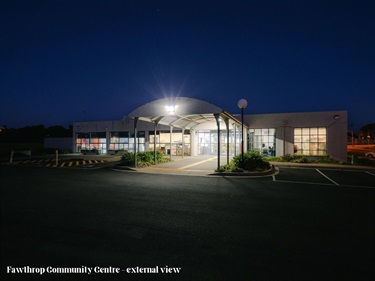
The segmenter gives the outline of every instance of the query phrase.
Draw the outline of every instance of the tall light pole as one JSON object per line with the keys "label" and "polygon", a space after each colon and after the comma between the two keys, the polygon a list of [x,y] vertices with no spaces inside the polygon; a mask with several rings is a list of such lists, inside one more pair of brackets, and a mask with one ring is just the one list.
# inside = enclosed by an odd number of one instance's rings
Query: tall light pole
{"label": "tall light pole", "polygon": [[237,104],[238,106],[241,110],[241,121],[242,129],[241,152],[241,166],[243,166],[243,162],[244,162],[243,158],[244,146],[244,130],[243,115],[244,110],[247,106],[248,104],[246,100],[244,99],[240,99]]}

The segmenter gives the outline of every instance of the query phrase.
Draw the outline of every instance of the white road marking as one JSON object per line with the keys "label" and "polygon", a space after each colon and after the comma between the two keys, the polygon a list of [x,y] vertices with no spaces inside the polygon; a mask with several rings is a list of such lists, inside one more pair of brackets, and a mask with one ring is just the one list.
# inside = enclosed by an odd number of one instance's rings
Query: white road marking
{"label": "white road marking", "polygon": [[366,171],[366,173],[371,175],[374,176],[375,176],[375,173],[373,173]]}
{"label": "white road marking", "polygon": [[341,185],[339,184],[327,176],[318,169],[315,170],[318,172],[330,181],[336,185]]}
{"label": "white road marking", "polygon": [[371,186],[366,186],[348,185],[336,185],[329,183],[325,183],[307,182],[296,181],[280,180],[275,180],[275,182],[289,183],[300,184],[315,185],[332,186],[348,187],[355,188],[364,188],[369,189],[367,188],[374,189],[375,189],[375,187]]}

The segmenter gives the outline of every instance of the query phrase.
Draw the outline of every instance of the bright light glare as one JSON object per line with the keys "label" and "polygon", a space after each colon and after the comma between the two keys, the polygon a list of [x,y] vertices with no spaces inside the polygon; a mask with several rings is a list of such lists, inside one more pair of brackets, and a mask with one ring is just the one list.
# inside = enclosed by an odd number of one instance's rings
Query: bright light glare
{"label": "bright light glare", "polygon": [[167,112],[171,114],[171,113],[175,113],[175,111],[177,107],[178,106],[172,105],[170,106],[165,106]]}

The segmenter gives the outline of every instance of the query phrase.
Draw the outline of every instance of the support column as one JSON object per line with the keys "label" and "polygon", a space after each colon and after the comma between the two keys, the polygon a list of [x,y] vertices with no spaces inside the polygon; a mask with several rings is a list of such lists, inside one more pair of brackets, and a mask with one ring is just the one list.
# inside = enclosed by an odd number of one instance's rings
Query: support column
{"label": "support column", "polygon": [[184,133],[185,129],[183,127],[182,132],[182,158],[184,158]]}
{"label": "support column", "polygon": [[221,149],[220,144],[220,114],[214,114],[216,121],[217,125],[218,137],[218,154],[217,169],[220,170],[220,147]]}
{"label": "support column", "polygon": [[173,130],[173,126],[170,126],[170,151],[169,155],[170,153],[169,157],[170,155],[170,160],[172,160],[172,138]]}
{"label": "support column", "polygon": [[157,164],[156,145],[156,136],[157,128],[158,124],[163,117],[162,115],[161,117],[157,118],[154,123],[154,164]]}
{"label": "support column", "polygon": [[108,152],[110,148],[110,132],[108,128],[106,128],[106,154],[110,154]]}
{"label": "support column", "polygon": [[157,125],[158,125],[156,121],[154,124],[154,163],[155,165],[157,161],[156,150],[156,141]]}
{"label": "support column", "polygon": [[229,164],[229,119],[227,118],[225,118],[225,122],[227,134],[227,145],[226,143],[227,147],[227,164]]}
{"label": "support column", "polygon": [[136,117],[134,119],[134,167],[137,168],[137,127],[138,119],[140,118]]}
{"label": "support column", "polygon": [[236,136],[237,132],[236,128],[237,128],[235,123],[233,123],[234,131],[234,156],[238,155],[237,154],[236,147],[237,145],[236,140],[237,142]]}

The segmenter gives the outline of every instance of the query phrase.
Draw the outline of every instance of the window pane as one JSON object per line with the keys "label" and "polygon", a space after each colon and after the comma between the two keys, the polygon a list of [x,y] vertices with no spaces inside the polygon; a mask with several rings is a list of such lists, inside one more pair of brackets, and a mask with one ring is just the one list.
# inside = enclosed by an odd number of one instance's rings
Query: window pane
{"label": "window pane", "polygon": [[326,128],[325,128],[322,127],[318,129],[319,135],[324,135],[322,134],[326,135]]}

